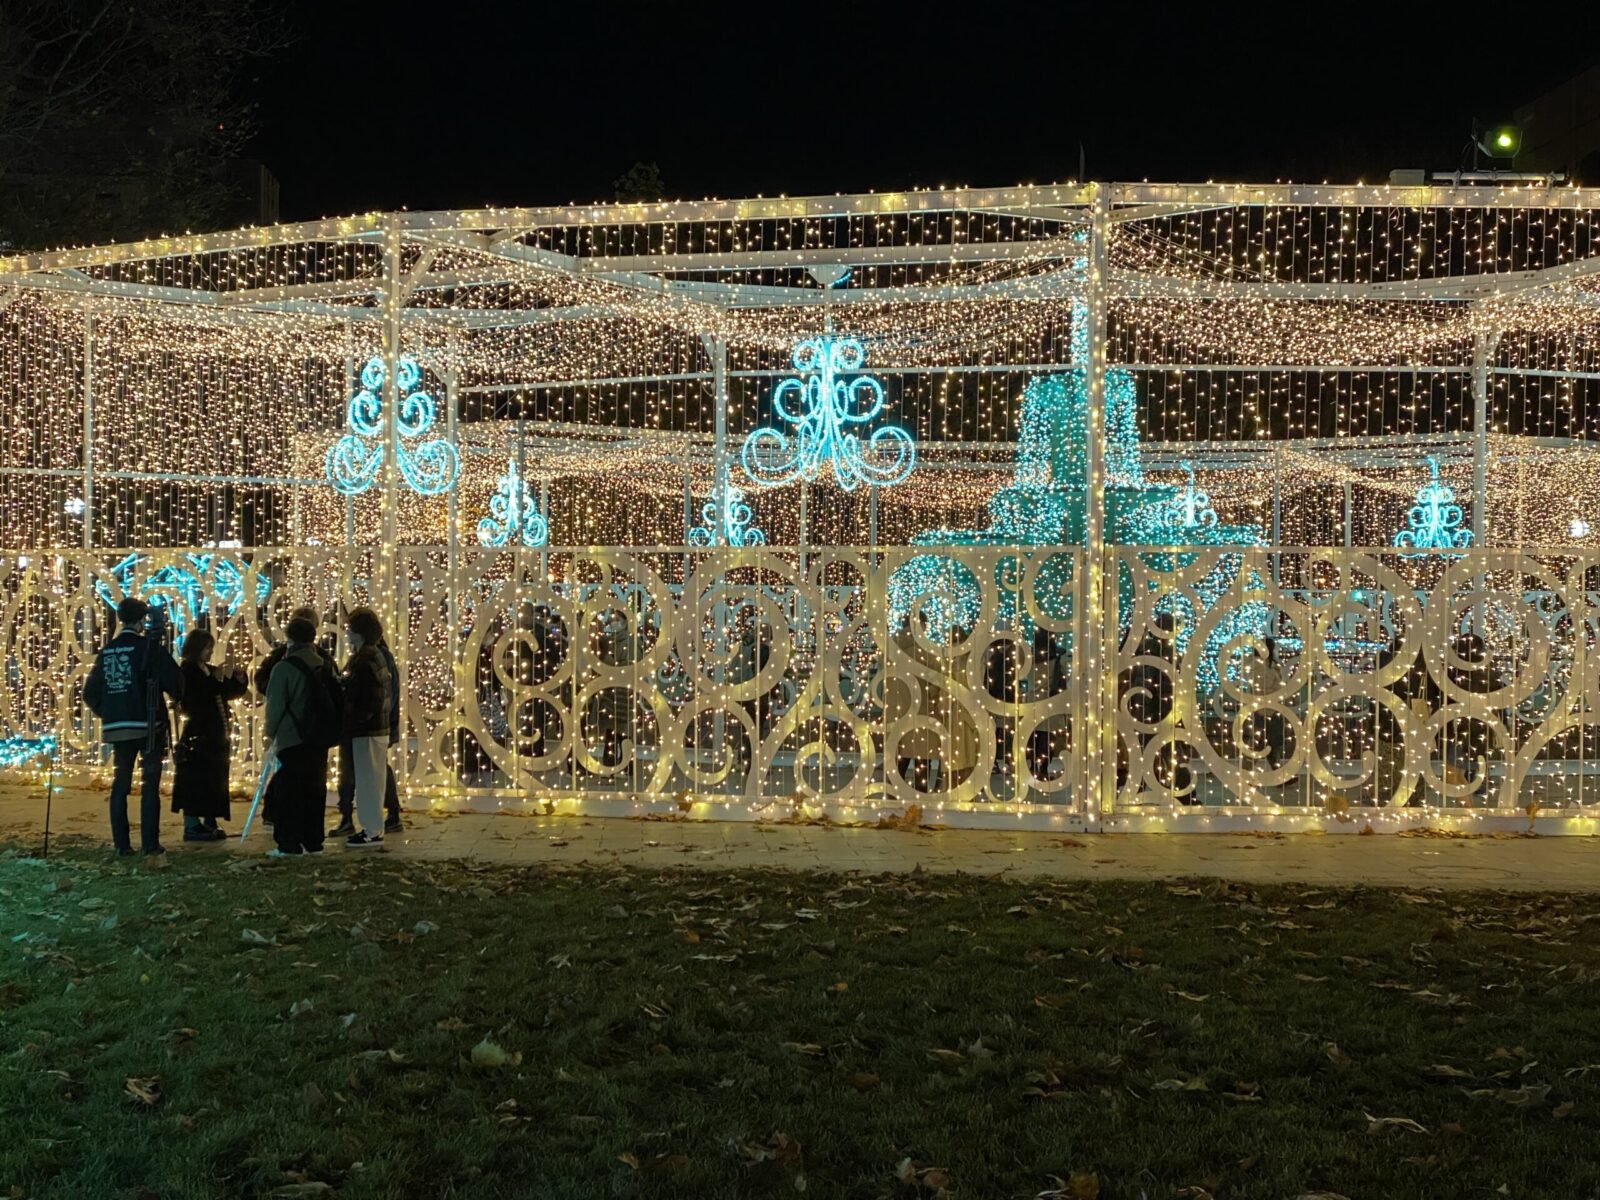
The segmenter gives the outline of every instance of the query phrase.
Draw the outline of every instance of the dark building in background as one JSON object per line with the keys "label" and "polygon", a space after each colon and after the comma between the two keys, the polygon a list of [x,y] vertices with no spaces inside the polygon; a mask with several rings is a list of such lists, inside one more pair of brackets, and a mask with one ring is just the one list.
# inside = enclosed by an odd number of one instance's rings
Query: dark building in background
{"label": "dark building in background", "polygon": [[1515,167],[1522,171],[1563,172],[1579,183],[1590,186],[1600,185],[1600,63],[1517,109],[1516,118],[1523,129],[1523,146]]}

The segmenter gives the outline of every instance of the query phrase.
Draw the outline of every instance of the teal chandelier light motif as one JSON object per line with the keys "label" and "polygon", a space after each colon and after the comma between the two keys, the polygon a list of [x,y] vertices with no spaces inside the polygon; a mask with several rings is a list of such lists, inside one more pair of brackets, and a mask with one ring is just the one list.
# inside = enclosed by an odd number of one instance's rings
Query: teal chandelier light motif
{"label": "teal chandelier light motif", "polygon": [[714,490],[712,496],[702,507],[701,516],[704,524],[688,531],[688,543],[698,547],[709,547],[719,542],[716,532],[720,527],[723,535],[721,543],[734,547],[757,546],[766,544],[765,532],[753,525],[753,512],[741,489],[730,484],[726,488],[726,506],[721,503],[722,497],[719,491]]}
{"label": "teal chandelier light motif", "polygon": [[1218,517],[1213,507],[1208,493],[1196,486],[1195,472],[1192,462],[1185,460],[1180,464],[1186,475],[1186,484],[1170,501],[1167,523],[1172,530],[1190,531],[1212,529],[1218,524]]}
{"label": "teal chandelier light motif", "polygon": [[490,515],[480,520],[477,529],[478,540],[484,547],[503,547],[514,538],[526,547],[544,546],[548,540],[548,521],[535,502],[530,484],[521,477],[515,459],[508,459],[507,471],[499,478],[496,495],[489,502]]}
{"label": "teal chandelier light motif", "polygon": [[[456,447],[444,439],[432,439],[407,446],[433,427],[436,415],[434,398],[420,388],[421,370],[415,358],[400,356],[396,371],[397,428],[402,441],[397,450],[397,464],[404,483],[420,495],[438,495],[452,488],[461,468]],[[382,467],[388,420],[381,397],[386,374],[383,357],[373,355],[360,371],[360,387],[347,403],[347,432],[328,449],[325,466],[327,478],[335,490],[351,496],[367,490],[376,480]]]}
{"label": "teal chandelier light motif", "polygon": [[816,479],[830,466],[837,484],[847,492],[861,485],[891,486],[905,481],[915,465],[915,446],[909,434],[897,426],[884,426],[866,436],[856,430],[879,416],[885,405],[883,385],[866,373],[847,380],[841,376],[861,370],[867,354],[860,339],[825,334],[797,341],[790,359],[799,376],[784,379],[775,386],[772,399],[777,419],[794,427],[792,436],[773,426],[758,428],[747,437],[742,449],[742,464],[751,481],[769,487]]}
{"label": "teal chandelier light motif", "polygon": [[1415,554],[1401,554],[1406,558],[1420,557],[1429,550],[1460,550],[1471,546],[1472,530],[1463,527],[1463,509],[1456,504],[1453,490],[1440,482],[1437,457],[1430,455],[1426,457],[1431,479],[1416,492],[1416,503],[1407,513],[1408,528],[1398,532],[1393,539],[1393,545],[1420,552]]}

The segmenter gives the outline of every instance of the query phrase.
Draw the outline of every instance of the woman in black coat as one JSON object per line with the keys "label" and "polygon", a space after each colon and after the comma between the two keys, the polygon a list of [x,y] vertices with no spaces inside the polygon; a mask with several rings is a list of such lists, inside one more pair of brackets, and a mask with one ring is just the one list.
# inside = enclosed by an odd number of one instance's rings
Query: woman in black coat
{"label": "woman in black coat", "polygon": [[216,823],[230,818],[229,773],[230,750],[227,705],[247,691],[247,676],[241,667],[228,672],[209,663],[215,640],[205,629],[196,629],[185,638],[179,657],[185,683],[181,708],[187,720],[174,751],[175,769],[171,809],[184,814],[184,841],[219,841],[227,836]]}

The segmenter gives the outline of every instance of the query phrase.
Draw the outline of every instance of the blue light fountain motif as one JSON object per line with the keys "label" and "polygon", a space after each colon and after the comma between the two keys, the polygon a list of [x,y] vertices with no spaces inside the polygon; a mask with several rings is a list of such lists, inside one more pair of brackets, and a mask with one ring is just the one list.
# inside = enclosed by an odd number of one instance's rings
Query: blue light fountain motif
{"label": "blue light fountain motif", "polygon": [[[397,426],[402,441],[397,450],[397,465],[405,484],[420,495],[436,495],[451,489],[459,473],[459,457],[455,446],[443,439],[433,439],[408,446],[403,443],[418,438],[432,428],[436,417],[434,397],[420,389],[421,370],[415,359],[401,355],[396,370]],[[325,463],[328,481],[339,492],[353,496],[373,486],[382,467],[387,428],[382,397],[386,370],[382,356],[374,356],[361,368],[360,387],[347,403],[347,433],[330,446]]]}
{"label": "blue light fountain motif", "polygon": [[[1082,546],[1086,543],[1088,494],[1084,485],[1089,431],[1086,314],[1082,305],[1074,305],[1073,367],[1031,379],[1024,389],[1014,480],[988,499],[988,527],[981,529],[932,529],[913,536],[911,543],[929,550],[905,561],[891,576],[888,587],[889,628],[894,633],[915,618],[933,643],[966,635],[980,615],[983,586],[966,564],[937,550],[942,546],[1014,546],[1024,558],[1037,553],[1043,560],[1033,594],[1045,613],[1058,623],[1071,617],[1070,558],[1049,555],[1052,546]],[[1220,523],[1208,495],[1195,485],[1192,464],[1185,463],[1186,488],[1156,483],[1146,478],[1137,426],[1137,386],[1131,371],[1112,367],[1105,374],[1104,527],[1107,544],[1161,547],[1148,556],[1157,571],[1185,567],[1194,561],[1190,547],[1248,547],[1266,544],[1258,526]],[[1185,652],[1202,610],[1259,589],[1262,583],[1252,569],[1241,581],[1241,556],[1224,553],[1213,570],[1192,586],[1200,602],[1198,612],[1182,589],[1165,594],[1154,608],[1177,617],[1176,650]],[[1222,648],[1240,634],[1263,635],[1269,614],[1261,601],[1234,599],[1235,607],[1208,637],[1199,671],[1202,687],[1215,689]],[[1005,553],[996,564],[993,583],[1000,621],[1016,620],[1030,633],[1033,626],[1011,581],[1019,574],[1014,556]],[[1118,573],[1118,613],[1131,612],[1134,597],[1131,578],[1125,569]]]}
{"label": "blue light fountain motif", "polygon": [[509,459],[506,473],[500,477],[496,494],[490,501],[490,515],[478,522],[477,533],[480,544],[490,548],[504,546],[514,537],[527,547],[544,546],[548,540],[548,520],[535,503],[529,483],[520,477],[515,459]]}
{"label": "blue light fountain motif", "polygon": [[864,483],[870,486],[891,486],[906,480],[915,465],[915,445],[908,432],[896,426],[883,426],[865,437],[852,430],[875,419],[885,407],[884,390],[877,378],[863,374],[847,380],[839,376],[861,370],[867,354],[860,339],[826,334],[798,341],[792,350],[792,363],[799,375],[778,382],[772,397],[777,419],[794,427],[793,438],[775,426],[756,429],[747,438],[741,451],[745,471],[756,484],[769,487],[817,479],[825,467],[831,467],[837,484],[847,492]]}
{"label": "blue light fountain motif", "polygon": [[718,492],[714,490],[710,499],[703,505],[701,514],[704,525],[689,529],[687,536],[689,544],[702,547],[720,544],[715,532],[721,525],[723,536],[720,543],[735,547],[757,546],[766,544],[765,532],[753,525],[753,511],[746,501],[742,490],[730,484],[727,488],[727,503],[724,511]]}
{"label": "blue light fountain motif", "polygon": [[[190,553],[183,556],[188,566],[172,563],[160,567],[139,579],[138,570],[145,557],[133,552],[111,567],[109,573],[124,596],[137,596],[165,612],[177,641],[213,613],[213,600],[224,618],[231,617],[247,601],[246,570],[232,559],[208,553]],[[95,591],[108,606],[115,608],[121,597],[102,579],[95,579]],[[255,579],[254,603],[264,605],[271,591],[271,580],[262,575]]]}
{"label": "blue light fountain motif", "polygon": [[1409,509],[1407,516],[1409,528],[1399,531],[1394,538],[1393,545],[1419,551],[1414,554],[1401,554],[1405,558],[1417,558],[1432,550],[1460,550],[1471,546],[1472,530],[1463,527],[1463,509],[1455,503],[1453,490],[1440,482],[1437,457],[1431,455],[1426,457],[1431,479],[1417,491],[1415,505]]}

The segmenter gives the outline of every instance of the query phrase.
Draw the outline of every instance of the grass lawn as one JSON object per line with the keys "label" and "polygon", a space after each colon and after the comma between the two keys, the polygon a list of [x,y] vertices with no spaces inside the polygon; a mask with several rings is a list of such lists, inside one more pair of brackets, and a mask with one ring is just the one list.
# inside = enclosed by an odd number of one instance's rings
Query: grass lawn
{"label": "grass lawn", "polygon": [[45,864],[9,851],[0,862],[0,1197],[279,1197],[1011,1197],[1588,1197],[1600,1195],[1600,899],[1213,884],[1023,884],[955,878],[520,870],[330,854],[315,862],[174,853],[166,870],[116,865],[101,851],[71,850]]}

